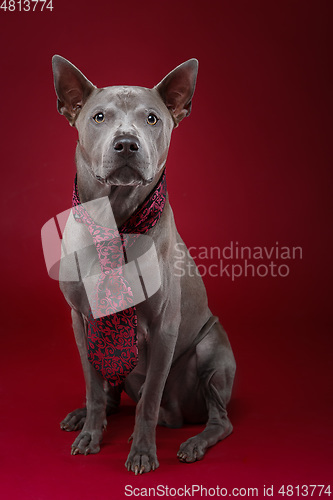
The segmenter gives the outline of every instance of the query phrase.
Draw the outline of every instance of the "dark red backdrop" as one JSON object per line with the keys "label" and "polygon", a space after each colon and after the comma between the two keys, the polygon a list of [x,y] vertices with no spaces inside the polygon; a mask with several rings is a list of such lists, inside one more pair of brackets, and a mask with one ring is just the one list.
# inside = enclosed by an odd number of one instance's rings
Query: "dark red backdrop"
{"label": "dark red backdrop", "polygon": [[[262,497],[263,487],[274,484],[276,499],[278,485],[328,484],[331,467],[332,423],[331,220],[331,114],[331,1],[230,2],[224,1],[115,2],[103,1],[53,0],[54,12],[0,12],[1,70],[1,149],[2,275],[1,448],[0,487],[6,499],[74,499],[125,498],[125,484],[147,488],[159,484],[174,487],[197,484],[209,487],[257,487]],[[126,472],[123,465],[128,452],[127,437],[131,434],[135,407],[125,398],[123,412],[110,421],[100,455],[72,458],[69,453],[74,436],[60,431],[58,424],[65,414],[84,401],[84,385],[70,324],[70,313],[55,282],[47,278],[40,240],[40,228],[50,218],[69,207],[74,170],[75,131],[57,113],[51,73],[51,56],[57,52],[72,61],[98,86],[120,83],[153,86],[172,68],[190,57],[198,57],[200,68],[192,115],[175,131],[168,161],[168,187],[178,227],[188,246],[227,246],[232,241],[244,246],[301,246],[304,258],[291,261],[289,277],[243,278],[205,277],[212,310],[218,315],[229,333],[239,367],[230,414],[235,430],[232,436],[209,452],[203,462],[187,466],[176,461],[178,444],[202,427],[157,431],[160,470],[138,478]]]}

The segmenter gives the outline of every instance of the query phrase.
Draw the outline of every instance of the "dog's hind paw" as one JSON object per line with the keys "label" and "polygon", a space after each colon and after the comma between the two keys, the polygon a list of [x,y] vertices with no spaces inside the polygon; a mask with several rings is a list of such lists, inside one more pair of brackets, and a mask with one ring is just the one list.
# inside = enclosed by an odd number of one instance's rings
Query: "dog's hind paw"
{"label": "dog's hind paw", "polygon": [[181,445],[177,455],[180,461],[183,462],[190,463],[194,462],[203,458],[208,447],[208,443],[198,435],[193,437],[189,439]]}
{"label": "dog's hind paw", "polygon": [[83,427],[85,422],[86,416],[86,409],[85,407],[83,408],[79,408],[69,413],[65,418],[60,424],[60,428],[63,430],[68,431],[72,431],[81,430]]}

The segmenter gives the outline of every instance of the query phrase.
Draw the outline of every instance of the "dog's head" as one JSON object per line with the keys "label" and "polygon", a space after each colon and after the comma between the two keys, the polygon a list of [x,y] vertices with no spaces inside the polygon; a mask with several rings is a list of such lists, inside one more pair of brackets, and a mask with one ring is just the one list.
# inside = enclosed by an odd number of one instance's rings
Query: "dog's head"
{"label": "dog's head", "polygon": [[152,89],[128,86],[116,86],[97,89],[75,66],[61,56],[55,55],[52,61],[56,94],[58,98],[58,111],[66,117],[71,125],[76,127],[79,135],[78,150],[79,159],[98,182],[114,185],[145,185],[150,183],[164,166],[168,151],[172,130],[182,119],[190,114],[192,97],[194,92],[198,66],[197,59],[191,59],[177,67]]}

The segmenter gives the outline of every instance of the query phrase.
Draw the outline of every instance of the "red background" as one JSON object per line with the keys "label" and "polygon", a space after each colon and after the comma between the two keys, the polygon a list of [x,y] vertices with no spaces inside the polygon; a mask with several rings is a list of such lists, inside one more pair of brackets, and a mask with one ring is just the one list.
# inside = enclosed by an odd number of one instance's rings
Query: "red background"
{"label": "red background", "polygon": [[[0,12],[1,80],[1,206],[3,234],[1,249],[2,358],[1,363],[1,490],[5,499],[74,499],[125,498],[124,485],[147,487],[163,484],[173,487],[195,484],[211,487],[257,487],[261,497],[263,485],[300,484],[328,484],[332,463],[332,336],[331,303],[332,188],[331,157],[332,107],[331,48],[332,14],[329,1],[232,2],[222,1],[116,2],[104,0],[53,0],[54,12]],[[302,246],[304,259],[291,260],[288,278],[205,278],[212,311],[219,316],[229,335],[239,367],[230,412],[235,434],[209,451],[203,461],[192,465],[180,464],[175,457],[180,443],[203,428],[157,429],[159,470],[137,478],[124,469],[134,418],[134,406],[125,398],[122,412],[110,420],[100,455],[70,457],[73,433],[60,432],[59,423],[67,412],[83,404],[84,384],[70,322],[70,312],[56,284],[46,273],[39,233],[44,222],[70,206],[76,133],[57,112],[51,72],[51,56],[57,52],[72,61],[98,86],[121,84],[152,86],[174,67],[193,56],[199,59],[200,67],[192,114],[174,133],[168,161],[168,187],[179,230],[188,246],[225,246],[237,241],[243,246]]]}

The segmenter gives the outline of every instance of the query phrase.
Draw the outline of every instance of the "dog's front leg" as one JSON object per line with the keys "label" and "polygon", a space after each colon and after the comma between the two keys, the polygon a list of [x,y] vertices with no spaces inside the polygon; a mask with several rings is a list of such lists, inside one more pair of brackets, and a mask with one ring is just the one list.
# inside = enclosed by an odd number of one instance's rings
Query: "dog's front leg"
{"label": "dog's front leg", "polygon": [[145,382],[142,389],[141,397],[137,405],[135,423],[132,446],[125,465],[128,471],[133,471],[136,475],[156,469],[159,465],[156,452],[156,440],[155,435],[159,412],[160,405],[165,384],[171,365],[178,332],[178,325],[173,324],[168,326],[164,325],[162,330],[161,326],[153,332],[151,339],[149,353],[149,363]]}
{"label": "dog's front leg", "polygon": [[102,439],[102,433],[106,426],[106,395],[103,386],[103,379],[96,371],[88,361],[86,338],[86,326],[82,316],[78,311],[72,308],[72,316],[73,328],[77,345],[80,355],[83,368],[86,386],[86,410],[87,410],[85,422],[82,431],[75,440],[72,446],[71,455],[81,454],[98,453],[100,449],[100,443]]}

